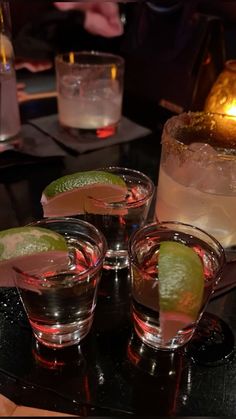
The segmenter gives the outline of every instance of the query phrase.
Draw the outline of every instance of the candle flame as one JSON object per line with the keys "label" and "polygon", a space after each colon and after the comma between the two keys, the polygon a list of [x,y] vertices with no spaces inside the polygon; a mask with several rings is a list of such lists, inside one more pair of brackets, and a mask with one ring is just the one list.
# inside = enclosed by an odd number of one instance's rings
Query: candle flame
{"label": "candle flame", "polygon": [[223,113],[227,115],[234,116],[236,117],[236,105],[234,102],[232,105],[232,103],[228,105],[227,105],[223,111]]}

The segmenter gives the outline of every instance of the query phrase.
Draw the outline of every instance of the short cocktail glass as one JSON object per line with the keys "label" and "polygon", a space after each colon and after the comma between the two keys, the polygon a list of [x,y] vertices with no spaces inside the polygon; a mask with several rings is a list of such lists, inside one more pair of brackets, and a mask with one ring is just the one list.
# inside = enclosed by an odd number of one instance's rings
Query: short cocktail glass
{"label": "short cocktail glass", "polygon": [[[141,340],[146,344],[156,349],[173,350],[185,345],[191,338],[202,315],[208,301],[221,277],[222,270],[225,262],[224,250],[217,240],[203,231],[193,226],[176,222],[164,222],[159,224],[155,223],[149,224],[136,231],[130,238],[129,249],[131,277],[132,314],[135,331]],[[203,295],[199,306],[199,310],[195,319],[188,322],[184,312],[181,307],[189,303],[190,294],[187,292],[181,296],[180,313],[178,314],[169,312],[165,326],[166,329],[165,334],[170,336],[167,340],[163,338],[163,332],[160,319],[160,299],[158,269],[158,256],[161,242],[171,242],[184,244],[194,250],[198,255],[202,262],[204,271],[204,282]],[[185,326],[174,332],[178,323],[179,319],[184,319]],[[189,275],[189,281],[192,281],[192,272],[190,268]],[[173,294],[173,302],[177,296]],[[172,322],[168,322],[168,316]]]}
{"label": "short cocktail glass", "polygon": [[99,138],[105,138],[115,134],[121,115],[122,109],[123,89],[124,59],[118,55],[99,52],[88,51],[72,52],[57,55],[55,60],[56,68],[58,100],[59,123],[73,134],[77,135],[78,133],[85,134],[89,133]]}
{"label": "short cocktail glass", "polygon": [[25,271],[15,268],[16,273],[15,278],[17,288],[36,339],[43,344],[52,348],[61,348],[79,343],[88,333],[92,325],[96,304],[97,294],[106,248],[106,242],[104,236],[92,225],[81,220],[61,217],[41,220],[30,225],[52,230],[65,237],[70,253],[63,258],[58,259],[58,255],[40,253],[34,267]]}
{"label": "short cocktail glass", "polygon": [[236,200],[236,118],[225,115],[195,112],[181,114],[170,118],[165,124],[162,137],[162,151],[157,192],[156,209],[156,217],[158,221],[174,220],[191,224],[203,229],[217,238],[226,251],[227,260],[235,258],[236,248],[236,220],[235,216]]}
{"label": "short cocktail glass", "polygon": [[[95,225],[104,235],[106,239],[108,248],[105,259],[104,268],[109,269],[120,269],[128,267],[128,242],[130,235],[147,221],[149,211],[154,192],[154,185],[150,178],[141,172],[127,168],[115,167],[106,167],[101,169],[95,169],[112,173],[122,178],[126,184],[128,191],[127,195],[124,201],[111,203],[102,203],[99,199],[98,204],[98,211],[102,211],[106,214],[87,214],[84,216],[87,221]],[[95,207],[95,200],[93,205]]]}

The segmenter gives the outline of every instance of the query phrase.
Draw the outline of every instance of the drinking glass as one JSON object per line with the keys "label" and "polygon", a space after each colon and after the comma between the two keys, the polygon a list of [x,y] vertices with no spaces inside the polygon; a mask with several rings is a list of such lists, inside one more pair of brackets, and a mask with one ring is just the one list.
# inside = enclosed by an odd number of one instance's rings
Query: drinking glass
{"label": "drinking glass", "polygon": [[[132,313],[135,331],[141,340],[148,345],[156,349],[161,349],[168,350],[176,349],[186,344],[192,337],[209,299],[214,290],[214,288],[220,279],[225,260],[223,248],[217,240],[203,231],[193,226],[177,222],[164,222],[159,224],[155,223],[148,224],[135,232],[131,237],[129,243],[129,250],[131,274]],[[167,241],[172,241],[176,243],[181,243],[189,247],[195,251],[201,259],[204,270],[204,291],[201,305],[196,321],[189,319],[189,323],[185,320],[185,325],[176,332],[170,331],[171,336],[169,340],[163,339],[163,333],[160,322],[159,297],[158,258],[160,243]],[[185,294],[183,297],[182,306],[189,295]],[[173,312],[173,321],[178,320]],[[190,282],[192,273],[190,268],[189,274]],[[170,323],[167,327],[173,327]],[[175,295],[172,296],[174,301]]]}
{"label": "drinking glass", "polygon": [[11,19],[9,2],[0,0],[0,143],[12,140],[18,142],[17,138],[21,128],[20,121],[19,104],[18,106],[17,94],[16,77],[14,63],[14,53],[11,38]]}
{"label": "drinking glass", "polygon": [[124,59],[117,55],[106,53],[90,51],[84,52],[71,52],[57,55],[55,60],[58,97],[58,105],[59,121],[61,125],[75,135],[80,134],[90,134],[100,138],[105,138],[115,134],[119,122],[121,118],[123,91]]}
{"label": "drinking glass", "polygon": [[234,259],[236,255],[236,219],[235,215],[236,201],[236,121],[235,117],[217,114],[197,112],[189,112],[170,118],[165,124],[162,137],[162,151],[157,192],[156,209],[156,218],[160,221],[174,220],[194,225],[206,231],[216,237],[226,251],[227,260]]}
{"label": "drinking glass", "polygon": [[[148,214],[154,191],[154,185],[150,178],[141,172],[127,168],[115,167],[108,167],[101,169],[96,169],[112,173],[122,178],[126,184],[128,189],[127,195],[124,201],[111,203],[102,203],[99,199],[98,206],[98,214],[86,214],[85,219],[96,226],[104,235],[106,239],[108,248],[105,259],[104,268],[109,269],[121,269],[128,266],[128,240],[133,231],[142,226],[147,220]],[[99,214],[103,206],[105,214]],[[97,206],[95,200],[93,206]]]}
{"label": "drinking glass", "polygon": [[104,237],[96,228],[85,221],[62,217],[41,220],[33,223],[31,225],[52,230],[64,236],[69,248],[69,257],[59,260],[56,254],[48,256],[47,252],[39,254],[35,261],[35,266],[25,271],[15,268],[16,275],[15,279],[17,288],[36,339],[43,344],[52,348],[61,348],[79,343],[88,333],[92,325],[96,303],[98,286],[101,274],[103,262],[106,250],[106,243]]}

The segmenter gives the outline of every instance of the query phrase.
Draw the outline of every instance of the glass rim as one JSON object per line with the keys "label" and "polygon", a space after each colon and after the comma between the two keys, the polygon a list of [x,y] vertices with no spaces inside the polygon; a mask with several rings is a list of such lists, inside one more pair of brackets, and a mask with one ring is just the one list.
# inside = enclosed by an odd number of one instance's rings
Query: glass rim
{"label": "glass rim", "polygon": [[[88,222],[83,220],[70,217],[46,217],[32,222],[26,225],[29,226],[36,226],[34,227],[40,226],[45,223],[54,223],[63,222],[71,224],[79,224],[90,229],[96,234],[100,241],[100,246],[98,246],[101,251],[101,253],[98,257],[96,262],[94,266],[90,267],[81,273],[77,272],[71,274],[78,277],[83,280],[83,278],[87,279],[88,271],[92,275],[96,271],[102,267],[107,250],[107,242],[105,237],[103,233],[92,224]],[[43,278],[43,275],[38,275],[40,276],[21,271],[25,276],[32,277],[39,280]],[[53,278],[49,276],[46,279],[46,281],[49,281]],[[18,269],[18,273],[22,270]]]}
{"label": "glass rim", "polygon": [[[218,276],[222,270],[226,261],[225,252],[223,247],[217,239],[213,236],[204,230],[196,226],[190,224],[172,220],[168,221],[157,222],[157,221],[146,224],[131,234],[128,244],[128,251],[131,262],[137,265],[134,261],[133,254],[133,242],[137,236],[141,234],[145,231],[151,228],[155,228],[156,231],[160,231],[163,230],[162,227],[166,227],[166,230],[175,231],[175,226],[183,227],[192,229],[194,234],[194,231],[198,232],[202,235],[209,238],[214,245],[218,252],[218,262],[219,266],[215,272],[214,276]],[[168,225],[172,226],[173,228],[168,229]],[[212,244],[209,242],[209,244],[212,249]],[[196,237],[193,233],[191,237]],[[215,249],[213,253],[217,254]],[[186,234],[191,235],[190,233],[186,232]],[[177,230],[176,230],[178,232],[182,232]],[[204,238],[203,236],[203,242]]]}
{"label": "glass rim", "polygon": [[[67,65],[73,65],[78,66],[84,68],[90,67],[91,66],[95,68],[96,67],[100,68],[101,67],[106,67],[108,68],[115,65],[118,66],[124,66],[125,62],[124,58],[120,55],[107,52],[105,52],[94,50],[88,51],[90,50],[83,50],[81,51],[70,51],[62,53],[58,53],[55,57],[55,62],[59,64],[60,63]],[[70,63],[71,62],[65,60],[64,57],[69,57],[73,52],[74,56],[80,57],[84,57],[88,56],[89,57],[106,58],[111,60],[111,62],[103,63],[104,62],[98,63],[82,63],[78,62]]]}
{"label": "glass rim", "polygon": [[115,170],[122,172],[122,174],[128,173],[133,174],[137,176],[147,182],[148,188],[147,194],[145,194],[145,197],[139,199],[134,202],[126,203],[128,202],[122,201],[124,202],[107,203],[105,204],[106,208],[118,208],[116,209],[123,208],[135,208],[136,206],[140,206],[141,204],[145,202],[149,199],[152,198],[155,190],[155,186],[151,178],[142,172],[135,169],[128,168],[126,167],[112,166],[108,166],[106,167],[100,167],[94,170],[101,171],[110,171],[115,174],[117,174],[111,170],[117,171]]}
{"label": "glass rim", "polygon": [[[176,138],[176,133],[177,135],[179,129],[186,127],[192,127],[188,120],[192,117],[211,117],[216,119],[214,121],[216,125],[218,120],[218,128],[219,126],[219,121],[229,121],[235,123],[235,134],[236,132],[236,120],[235,116],[219,113],[199,111],[186,111],[173,116],[166,120],[164,125],[162,134],[161,139],[161,143],[164,144],[171,141],[176,144],[176,148],[183,151],[187,150],[190,154],[194,154],[196,151],[191,148],[191,144],[198,141],[192,141],[188,144],[184,143],[180,138]],[[208,137],[208,141],[203,140],[202,142],[199,142],[199,144],[207,144],[214,148],[218,147],[216,142],[215,145],[213,141],[217,136],[212,130]],[[200,126],[201,120],[192,126],[194,134],[199,131],[198,127]],[[221,159],[221,153],[217,151],[217,159]],[[235,156],[232,156],[232,159],[235,160]],[[219,149],[223,145],[218,145]],[[228,158],[230,157],[230,154],[227,154]]]}

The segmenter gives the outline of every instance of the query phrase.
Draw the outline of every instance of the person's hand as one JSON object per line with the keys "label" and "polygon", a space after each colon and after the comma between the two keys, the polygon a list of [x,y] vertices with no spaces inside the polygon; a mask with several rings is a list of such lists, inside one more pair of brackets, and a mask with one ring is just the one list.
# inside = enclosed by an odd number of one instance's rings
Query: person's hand
{"label": "person's hand", "polygon": [[123,25],[120,19],[118,5],[113,2],[96,1],[98,2],[54,2],[54,5],[59,9],[65,11],[72,10],[79,10],[85,13],[84,27],[87,31],[95,35],[98,35],[106,37],[113,37],[122,35],[123,31]]}

